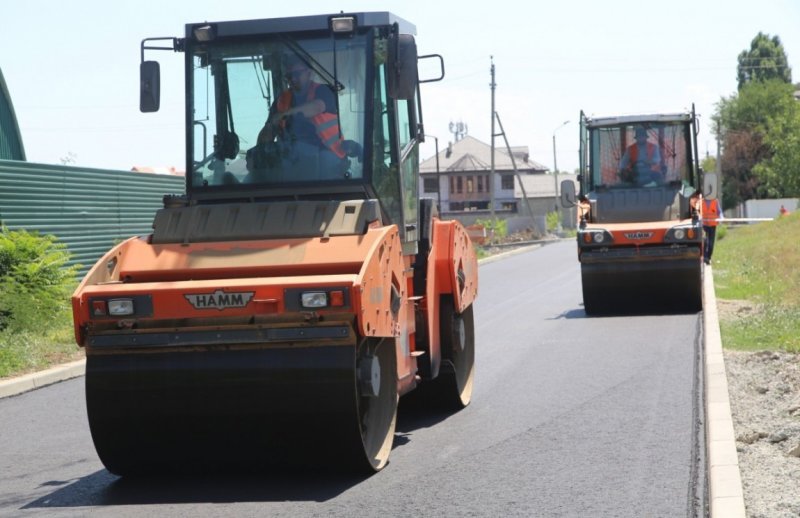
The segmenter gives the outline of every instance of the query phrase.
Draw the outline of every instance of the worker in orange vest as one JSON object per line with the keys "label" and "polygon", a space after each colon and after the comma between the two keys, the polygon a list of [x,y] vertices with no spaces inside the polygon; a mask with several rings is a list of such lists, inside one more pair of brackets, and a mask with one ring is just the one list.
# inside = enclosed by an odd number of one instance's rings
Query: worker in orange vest
{"label": "worker in orange vest", "polygon": [[708,199],[704,198],[702,208],[704,236],[704,260],[705,264],[710,264],[711,259],[713,252],[717,225],[722,213],[720,204],[718,199]]}
{"label": "worker in orange vest", "polygon": [[[340,130],[335,94],[329,86],[320,84],[312,80],[312,72],[307,63],[297,56],[291,56],[286,65],[286,79],[288,87],[276,100],[271,107],[269,118],[259,133],[256,147],[248,153],[248,161],[260,162],[255,155],[258,148],[277,144],[277,148],[281,150],[280,157],[282,161],[296,162],[303,156],[311,156],[318,157],[320,170],[343,172],[346,167],[345,160],[347,156],[358,156],[361,151],[359,145],[352,141],[345,141]],[[263,164],[253,165],[249,164],[249,169],[253,167],[257,169]]]}
{"label": "worker in orange vest", "polygon": [[662,183],[662,178],[660,174],[661,156],[659,147],[648,139],[648,132],[643,126],[636,126],[634,133],[635,142],[628,146],[620,162],[620,176],[622,181],[642,186],[654,183]]}

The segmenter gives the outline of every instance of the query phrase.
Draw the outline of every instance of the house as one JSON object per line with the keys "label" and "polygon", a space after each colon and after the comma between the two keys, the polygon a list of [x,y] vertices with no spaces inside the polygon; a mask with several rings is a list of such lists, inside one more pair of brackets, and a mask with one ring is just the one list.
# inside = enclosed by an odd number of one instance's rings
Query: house
{"label": "house", "polygon": [[[492,167],[492,150],[490,145],[470,136],[465,137],[449,145],[435,156],[420,163],[420,191],[423,196],[436,197],[441,213],[468,211],[490,211],[490,203],[492,196],[490,189],[490,179]],[[515,195],[515,166],[518,174],[544,173],[548,168],[530,159],[527,147],[512,147],[510,155],[505,147],[496,146],[494,161],[494,211],[517,212],[518,201]]]}
{"label": "house", "polygon": [[495,217],[506,219],[510,233],[530,228],[540,235],[546,233],[546,214],[554,210],[557,202],[554,182],[570,178],[574,179],[575,175],[548,175],[548,168],[530,157],[527,146],[511,147],[510,154],[505,146],[499,147],[496,142],[494,161],[493,196],[489,189],[492,166],[492,150],[490,145],[470,136],[466,136],[420,163],[420,190],[422,197],[437,198],[440,213],[449,218],[456,218],[467,226],[479,219],[490,218],[490,201],[494,198]]}

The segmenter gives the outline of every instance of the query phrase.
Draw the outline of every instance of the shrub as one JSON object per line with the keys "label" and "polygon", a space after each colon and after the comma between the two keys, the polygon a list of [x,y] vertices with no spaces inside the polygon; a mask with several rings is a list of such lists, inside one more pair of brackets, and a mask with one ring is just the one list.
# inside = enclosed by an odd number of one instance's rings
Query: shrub
{"label": "shrub", "polygon": [[497,239],[502,239],[506,237],[508,233],[507,221],[499,218],[493,219],[480,219],[476,220],[476,224],[483,225],[486,229],[491,242]]}
{"label": "shrub", "polygon": [[75,284],[79,265],[65,266],[70,257],[65,245],[57,242],[54,236],[42,236],[35,232],[31,233],[24,230],[11,231],[4,227],[0,229],[0,329],[7,329],[13,331],[45,329],[53,325],[68,308],[69,295]]}
{"label": "shrub", "polygon": [[546,213],[546,223],[547,231],[552,232],[557,231],[560,225],[559,212],[555,211]]}
{"label": "shrub", "polygon": [[727,234],[727,227],[724,225],[718,225],[716,232],[715,239],[717,240],[721,240],[725,238]]}

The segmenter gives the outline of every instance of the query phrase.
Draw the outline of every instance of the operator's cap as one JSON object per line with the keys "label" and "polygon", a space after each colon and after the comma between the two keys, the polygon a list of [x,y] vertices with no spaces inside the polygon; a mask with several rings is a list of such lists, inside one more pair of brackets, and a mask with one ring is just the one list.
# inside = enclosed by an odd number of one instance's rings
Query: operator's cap
{"label": "operator's cap", "polygon": [[647,138],[647,130],[642,126],[636,126],[635,129],[634,133],[636,138],[640,137],[641,136],[645,138]]}

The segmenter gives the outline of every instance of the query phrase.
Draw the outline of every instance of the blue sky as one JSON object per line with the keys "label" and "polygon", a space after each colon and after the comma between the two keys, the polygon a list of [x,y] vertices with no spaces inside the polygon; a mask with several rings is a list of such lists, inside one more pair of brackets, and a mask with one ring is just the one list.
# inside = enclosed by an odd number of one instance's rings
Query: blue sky
{"label": "blue sky", "polygon": [[[5,0],[0,18],[0,65],[11,93],[29,162],[58,163],[69,156],[82,166],[123,169],[138,165],[183,167],[183,82],[180,56],[168,52],[147,54],[162,63],[162,110],[155,115],[138,112],[138,71],[141,40],[150,36],[182,36],[185,23],[314,14],[342,11],[389,10],[416,24],[419,54],[440,53],[445,59],[446,77],[442,82],[422,85],[425,131],[438,137],[441,148],[453,139],[449,123],[464,122],[470,135],[487,143],[491,140],[490,67],[493,59],[496,71],[495,106],[511,146],[528,146],[534,160],[553,168],[553,137],[556,133],[558,169],[573,170],[578,164],[577,122],[580,110],[599,115],[681,111],[695,103],[702,120],[699,148],[714,155],[717,147],[708,128],[715,103],[736,91],[736,59],[759,31],[781,37],[796,82],[800,82],[800,1],[794,0],[678,0],[659,2],[558,0],[545,2],[496,0],[484,3],[419,0],[269,2],[245,0],[226,2],[200,0],[184,1],[30,0],[14,2]],[[433,138],[423,145],[422,158],[433,156]]]}

